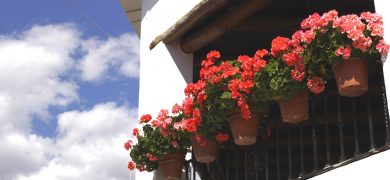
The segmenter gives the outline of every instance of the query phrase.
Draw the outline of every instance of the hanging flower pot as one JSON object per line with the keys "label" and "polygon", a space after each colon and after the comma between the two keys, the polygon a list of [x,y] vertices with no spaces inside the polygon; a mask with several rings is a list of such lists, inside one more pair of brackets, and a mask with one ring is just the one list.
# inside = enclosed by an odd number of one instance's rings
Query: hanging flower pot
{"label": "hanging flower pot", "polygon": [[239,111],[235,111],[230,115],[229,119],[229,123],[230,127],[234,140],[235,144],[240,145],[251,145],[256,143],[257,134],[259,123],[259,119],[255,113],[252,113],[251,118],[249,119],[244,119]]}
{"label": "hanging flower pot", "polygon": [[350,97],[354,97],[362,95],[368,90],[368,68],[367,61],[363,59],[359,58],[351,58],[340,63],[333,65],[333,71],[336,81],[339,93],[342,96]]}
{"label": "hanging flower pot", "polygon": [[304,121],[308,119],[309,117],[309,107],[308,96],[306,91],[302,91],[295,96],[288,100],[281,100],[279,101],[279,105],[283,121],[283,122],[288,123],[299,123]]}
{"label": "hanging flower pot", "polygon": [[164,175],[164,179],[167,180],[180,180],[182,175],[182,168],[184,164],[185,157],[185,153],[171,153],[164,155],[164,156],[159,162],[159,166],[161,169]]}
{"label": "hanging flower pot", "polygon": [[195,154],[195,159],[196,157],[197,162],[204,163],[210,163],[214,161],[216,157],[217,149],[217,143],[215,140],[203,139],[201,140],[203,141],[201,145],[197,140],[193,139],[192,142],[193,153]]}

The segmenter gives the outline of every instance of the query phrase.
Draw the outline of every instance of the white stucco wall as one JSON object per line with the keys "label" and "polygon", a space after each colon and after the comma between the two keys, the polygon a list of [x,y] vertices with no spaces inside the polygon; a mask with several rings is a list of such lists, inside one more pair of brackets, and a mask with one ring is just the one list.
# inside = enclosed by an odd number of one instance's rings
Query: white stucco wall
{"label": "white stucco wall", "polygon": [[183,90],[188,81],[192,81],[192,55],[182,53],[177,44],[168,46],[163,43],[159,43],[153,50],[149,50],[149,45],[155,37],[161,34],[166,30],[201,0],[194,0],[176,1],[172,4],[172,0],[142,0],[142,16],[140,46],[140,82],[139,105],[139,110],[140,114],[147,113],[155,113],[162,108],[170,108],[174,103],[182,101],[184,96]]}
{"label": "white stucco wall", "polygon": [[[359,161],[353,163],[312,178],[314,180],[327,180],[334,179],[332,180],[342,179],[365,180],[370,179],[375,180],[379,180],[390,179],[389,166],[390,168],[390,150],[383,152],[378,154]],[[389,9],[390,5],[390,1],[386,0],[374,0],[376,12],[383,16],[384,20],[385,39],[387,43],[390,43],[390,13]],[[387,92],[387,101],[390,102],[390,58],[387,58],[387,61],[384,62],[383,70],[384,70],[385,83]]]}
{"label": "white stucco wall", "polygon": [[[149,50],[149,44],[156,36],[162,33],[199,2],[201,0],[190,0],[176,1],[172,7],[172,0],[142,0],[142,16],[140,46],[140,76],[139,115],[149,113],[155,116],[161,108],[169,108],[175,103],[181,103],[184,96],[183,90],[187,83],[191,81],[193,72],[192,55],[185,54],[181,52],[177,43],[171,46],[167,46],[162,43],[158,44],[153,50]],[[390,151],[387,151],[337,169],[313,178],[315,180],[342,179],[352,179],[356,180],[365,179],[390,179],[388,171],[390,163]],[[390,11],[386,8],[390,7],[390,1],[386,0],[375,0],[376,11],[384,17],[385,24],[385,36],[386,42],[390,43]],[[390,88],[390,62],[385,62],[383,67],[384,71],[386,88],[389,92]],[[160,179],[154,177],[154,173],[136,172],[136,180]],[[388,94],[388,102],[390,102],[390,92]]]}
{"label": "white stucco wall", "polygon": [[390,179],[389,171],[390,159],[390,151],[386,151],[381,153],[380,153],[367,158],[347,165],[333,170],[320,175],[310,179],[314,180],[337,180],[341,179],[348,180],[386,180]]}
{"label": "white stucco wall", "polygon": [[[148,113],[155,117],[159,110],[163,108],[170,108],[176,103],[181,103],[184,98],[184,94],[183,90],[188,82],[192,81],[193,67],[192,60],[193,56],[181,52],[178,44],[168,46],[162,43],[158,44],[153,50],[149,50],[149,45],[155,37],[161,34],[178,20],[201,0],[189,0],[179,1],[165,0],[142,0],[142,18],[141,27],[140,50],[140,79],[139,102],[139,116]],[[136,172],[136,180],[140,180],[161,179],[154,177],[154,173]]]}

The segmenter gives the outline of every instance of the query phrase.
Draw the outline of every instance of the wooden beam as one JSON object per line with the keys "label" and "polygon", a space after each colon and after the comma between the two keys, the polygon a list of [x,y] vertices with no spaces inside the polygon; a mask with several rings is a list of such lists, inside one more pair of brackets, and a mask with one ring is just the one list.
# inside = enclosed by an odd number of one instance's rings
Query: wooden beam
{"label": "wooden beam", "polygon": [[177,40],[186,32],[195,25],[197,24],[216,10],[220,8],[232,0],[204,0],[199,3],[180,19],[172,26],[162,34],[156,37],[151,43],[149,47],[151,49],[153,49],[158,43],[162,41],[167,44],[169,44]]}
{"label": "wooden beam", "polygon": [[280,30],[291,31],[297,30],[300,28],[300,24],[302,20],[301,18],[289,17],[253,17],[231,28],[230,31],[276,31]]}
{"label": "wooden beam", "polygon": [[181,44],[182,51],[186,53],[191,53],[195,51],[224,34],[228,30],[232,27],[236,25],[246,19],[247,19],[257,13],[261,9],[265,7],[271,0],[246,0],[241,3],[225,14],[221,16],[204,28],[189,37],[185,39],[182,39]]}

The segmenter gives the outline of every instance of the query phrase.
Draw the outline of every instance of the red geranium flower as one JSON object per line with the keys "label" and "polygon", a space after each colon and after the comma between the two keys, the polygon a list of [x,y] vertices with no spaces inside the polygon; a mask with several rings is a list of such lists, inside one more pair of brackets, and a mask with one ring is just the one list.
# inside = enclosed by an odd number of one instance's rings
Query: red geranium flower
{"label": "red geranium flower", "polygon": [[262,50],[257,50],[254,56],[254,58],[260,59],[264,57],[264,56],[268,54],[268,51],[265,49],[260,49]]}
{"label": "red geranium flower", "polygon": [[292,69],[294,70],[291,70],[291,74],[290,74],[292,79],[296,81],[301,81],[303,80],[305,76],[305,72],[304,71],[300,71],[296,69]]}
{"label": "red geranium flower", "polygon": [[180,145],[176,142],[178,141],[174,141],[173,140],[172,145],[174,148],[178,148],[179,146]]}
{"label": "red geranium flower", "polygon": [[196,133],[194,137],[196,141],[201,145],[199,146],[205,146],[206,145],[206,141],[204,137],[203,137],[198,133]]}
{"label": "red geranium flower", "polygon": [[218,132],[215,136],[215,140],[221,143],[225,142],[229,140],[229,135],[227,134],[222,133]]}
{"label": "red geranium flower", "polygon": [[124,147],[126,150],[130,150],[131,148],[132,142],[133,141],[129,140],[128,141],[124,143]]}
{"label": "red geranium flower", "polygon": [[282,57],[283,62],[289,67],[290,67],[297,64],[297,63],[301,61],[301,56],[298,55],[298,54],[294,52],[289,52],[291,53],[284,54]]}
{"label": "red geranium flower", "polygon": [[139,133],[139,129],[138,128],[134,128],[133,130],[133,134],[134,136],[138,136]]}
{"label": "red geranium flower", "polygon": [[205,92],[203,91],[199,93],[197,99],[197,104],[202,105],[203,103],[207,98],[207,96]]}
{"label": "red geranium flower", "polygon": [[145,170],[145,166],[143,165],[137,164],[136,167],[139,171],[139,172],[143,172]]}
{"label": "red geranium flower", "polygon": [[129,162],[128,163],[128,169],[130,170],[134,170],[135,166],[133,162],[131,161]]}
{"label": "red geranium flower", "polygon": [[154,162],[152,161],[158,161],[158,158],[154,157],[152,154],[148,153],[147,152],[146,156],[149,160],[150,161]]}
{"label": "red geranium flower", "polygon": [[238,105],[240,109],[241,115],[243,119],[248,120],[251,118],[251,114],[248,103],[245,99],[241,98],[238,101]]}
{"label": "red geranium flower", "polygon": [[215,60],[220,58],[220,53],[218,51],[214,50],[210,52],[207,54],[207,59],[211,60]]}
{"label": "red geranium flower", "polygon": [[159,126],[159,122],[156,120],[154,120],[151,122],[152,126],[156,126],[155,127]]}
{"label": "red geranium flower", "polygon": [[342,47],[341,47],[336,50],[336,55],[338,56],[342,56],[343,59],[349,59],[351,55],[352,48],[349,46],[345,47],[346,48]]}
{"label": "red geranium flower", "polygon": [[383,55],[383,54],[387,54],[389,50],[390,46],[387,44],[382,40],[376,45],[376,49],[377,49],[379,53]]}
{"label": "red geranium flower", "polygon": [[172,113],[176,113],[175,114],[180,112],[182,109],[182,107],[178,104],[177,103],[173,106],[172,111]]}
{"label": "red geranium flower", "polygon": [[258,60],[257,60],[253,66],[254,66],[254,70],[253,68],[254,72],[260,71],[259,70],[264,68],[266,66],[267,62],[264,60],[260,60],[262,59]]}
{"label": "red geranium flower", "polygon": [[313,92],[315,94],[320,94],[325,88],[325,82],[322,78],[315,76],[311,79],[309,81],[308,79],[307,86],[311,92]]}
{"label": "red geranium flower", "polygon": [[271,45],[271,53],[275,58],[276,56],[279,52],[280,52],[288,50],[290,41],[290,39],[283,37],[278,36],[277,38],[276,36],[276,38],[272,40]]}
{"label": "red geranium flower", "polygon": [[190,97],[186,97],[183,102],[183,107],[185,116],[186,115],[191,115],[192,113],[194,104],[193,103],[193,99]]}
{"label": "red geranium flower", "polygon": [[307,18],[302,21],[301,26],[302,29],[317,28],[318,28],[317,23],[321,18],[321,16],[317,13],[315,13],[311,15]]}
{"label": "red geranium flower", "polygon": [[141,116],[140,121],[140,123],[148,123],[152,118],[153,117],[149,114],[148,114]]}

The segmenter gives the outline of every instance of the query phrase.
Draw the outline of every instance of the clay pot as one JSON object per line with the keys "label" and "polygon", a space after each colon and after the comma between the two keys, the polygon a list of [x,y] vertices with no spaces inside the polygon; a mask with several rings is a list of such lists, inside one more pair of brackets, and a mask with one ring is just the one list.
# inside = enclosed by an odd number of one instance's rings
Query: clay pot
{"label": "clay pot", "polygon": [[367,61],[363,59],[357,58],[351,58],[340,63],[333,65],[333,71],[336,81],[339,93],[342,96],[350,97],[354,97],[362,95],[368,90],[368,68]]}
{"label": "clay pot", "polygon": [[159,169],[160,167],[164,175],[164,179],[167,180],[180,180],[182,176],[182,168],[184,164],[185,158],[185,153],[170,153],[170,154],[163,155],[165,156],[159,161]]}
{"label": "clay pot", "polygon": [[258,116],[254,113],[252,113],[252,117],[251,118],[247,120],[242,118],[241,114],[239,111],[235,111],[237,112],[232,113],[229,118],[229,123],[235,144],[240,145],[251,145],[256,143],[257,133],[259,124],[259,120]]}
{"label": "clay pot", "polygon": [[288,123],[299,123],[304,121],[308,119],[309,117],[309,103],[308,96],[306,91],[305,91],[300,92],[300,93],[288,100],[281,100],[279,101],[279,105],[283,121],[283,122]]}
{"label": "clay pot", "polygon": [[202,163],[210,163],[214,161],[216,157],[217,151],[217,143],[215,140],[211,140],[205,139],[205,141],[204,145],[199,144],[194,138],[192,141],[192,148],[197,162]]}

